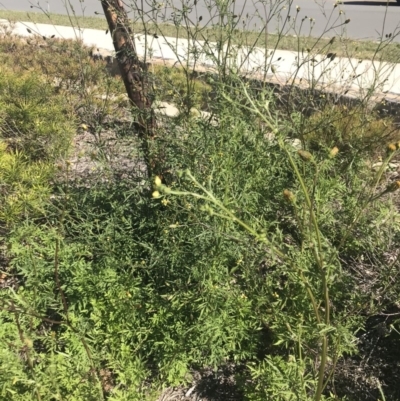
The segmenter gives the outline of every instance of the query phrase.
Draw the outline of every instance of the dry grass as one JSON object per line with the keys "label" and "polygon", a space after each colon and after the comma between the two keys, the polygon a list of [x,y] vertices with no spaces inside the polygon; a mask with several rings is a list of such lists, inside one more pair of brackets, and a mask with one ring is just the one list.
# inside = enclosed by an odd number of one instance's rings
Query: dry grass
{"label": "dry grass", "polygon": [[14,21],[20,21],[37,23],[46,24],[66,26],[78,26],[86,28],[99,29],[107,29],[107,23],[105,18],[93,17],[73,17],[75,16],[69,17],[68,15],[50,14],[41,13],[33,12],[27,12],[4,10],[0,10],[0,18],[9,20]]}

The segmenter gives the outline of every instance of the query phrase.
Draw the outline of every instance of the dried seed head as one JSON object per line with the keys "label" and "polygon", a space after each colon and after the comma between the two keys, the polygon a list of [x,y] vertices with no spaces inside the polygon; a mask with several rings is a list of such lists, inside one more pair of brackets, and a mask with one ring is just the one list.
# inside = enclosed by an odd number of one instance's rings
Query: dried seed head
{"label": "dried seed head", "polygon": [[393,182],[392,183],[387,186],[389,187],[387,187],[385,192],[394,192],[400,188],[400,180]]}
{"label": "dried seed head", "polygon": [[300,157],[303,161],[310,161],[312,158],[312,154],[309,152],[305,150],[298,150],[298,152],[297,152]]}
{"label": "dried seed head", "polygon": [[334,158],[338,153],[339,151],[338,147],[334,146],[336,147],[333,147],[330,151],[329,156],[330,158]]}
{"label": "dried seed head", "polygon": [[290,190],[286,189],[283,191],[283,195],[286,201],[291,202],[291,203],[294,202],[295,198],[294,194],[290,191]]}

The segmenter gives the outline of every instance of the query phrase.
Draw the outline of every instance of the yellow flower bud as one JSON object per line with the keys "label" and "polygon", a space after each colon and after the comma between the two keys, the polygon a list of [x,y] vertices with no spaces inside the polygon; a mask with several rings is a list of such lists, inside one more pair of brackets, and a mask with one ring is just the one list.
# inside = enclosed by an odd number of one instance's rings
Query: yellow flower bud
{"label": "yellow flower bud", "polygon": [[154,182],[155,186],[157,187],[161,186],[162,183],[160,177],[156,176]]}
{"label": "yellow flower bud", "polygon": [[160,196],[160,195],[159,191],[155,191],[152,193],[152,197],[155,198],[159,198]]}
{"label": "yellow flower bud", "polygon": [[298,150],[297,152],[300,157],[303,161],[308,161],[312,159],[312,154],[309,152],[305,150]]}
{"label": "yellow flower bud", "polygon": [[391,143],[387,146],[387,150],[390,152],[393,152],[397,150],[397,148],[396,144]]}
{"label": "yellow flower bud", "polygon": [[330,158],[334,158],[338,153],[339,151],[338,147],[334,146],[336,147],[333,147],[330,151],[329,156]]}

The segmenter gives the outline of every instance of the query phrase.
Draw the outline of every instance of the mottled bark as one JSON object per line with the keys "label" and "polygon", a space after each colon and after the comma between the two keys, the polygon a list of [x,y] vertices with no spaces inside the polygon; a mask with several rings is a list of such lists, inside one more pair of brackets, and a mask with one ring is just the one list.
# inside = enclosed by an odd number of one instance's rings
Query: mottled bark
{"label": "mottled bark", "polygon": [[153,147],[157,125],[149,94],[150,87],[148,77],[147,65],[138,58],[133,34],[129,20],[121,0],[101,0],[102,5],[112,38],[120,71],[126,90],[128,96],[132,103],[138,110],[138,114],[137,125],[139,129],[139,135],[144,158],[147,166],[147,172],[149,176],[158,175],[162,176],[163,167],[165,163],[164,156],[153,154]]}
{"label": "mottled bark", "polygon": [[148,139],[153,137],[156,124],[155,117],[151,105],[149,94],[148,76],[146,63],[140,60],[137,54],[132,31],[130,27],[129,21],[121,0],[100,0],[108,23],[110,33],[112,37],[117,59],[121,74],[128,96],[132,103],[139,111],[138,123],[140,130],[140,134],[145,135]]}

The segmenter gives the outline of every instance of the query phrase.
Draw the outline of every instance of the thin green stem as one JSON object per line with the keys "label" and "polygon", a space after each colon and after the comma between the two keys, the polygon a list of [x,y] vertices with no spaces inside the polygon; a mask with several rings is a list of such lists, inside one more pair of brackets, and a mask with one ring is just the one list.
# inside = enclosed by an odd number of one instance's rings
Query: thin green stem
{"label": "thin green stem", "polygon": [[252,227],[246,223],[236,217],[232,211],[228,209],[225,205],[215,198],[215,196],[197,181],[193,175],[189,172],[187,172],[187,175],[197,187],[201,189],[207,196],[201,195],[193,192],[181,191],[177,191],[168,189],[167,194],[171,194],[181,196],[190,196],[210,202],[216,206],[221,210],[227,214],[225,215],[218,214],[214,212],[212,212],[220,217],[229,218],[236,222],[246,230],[260,241],[266,243],[271,249],[271,251],[286,261],[287,257],[283,252],[276,248],[266,236],[260,234]]}

